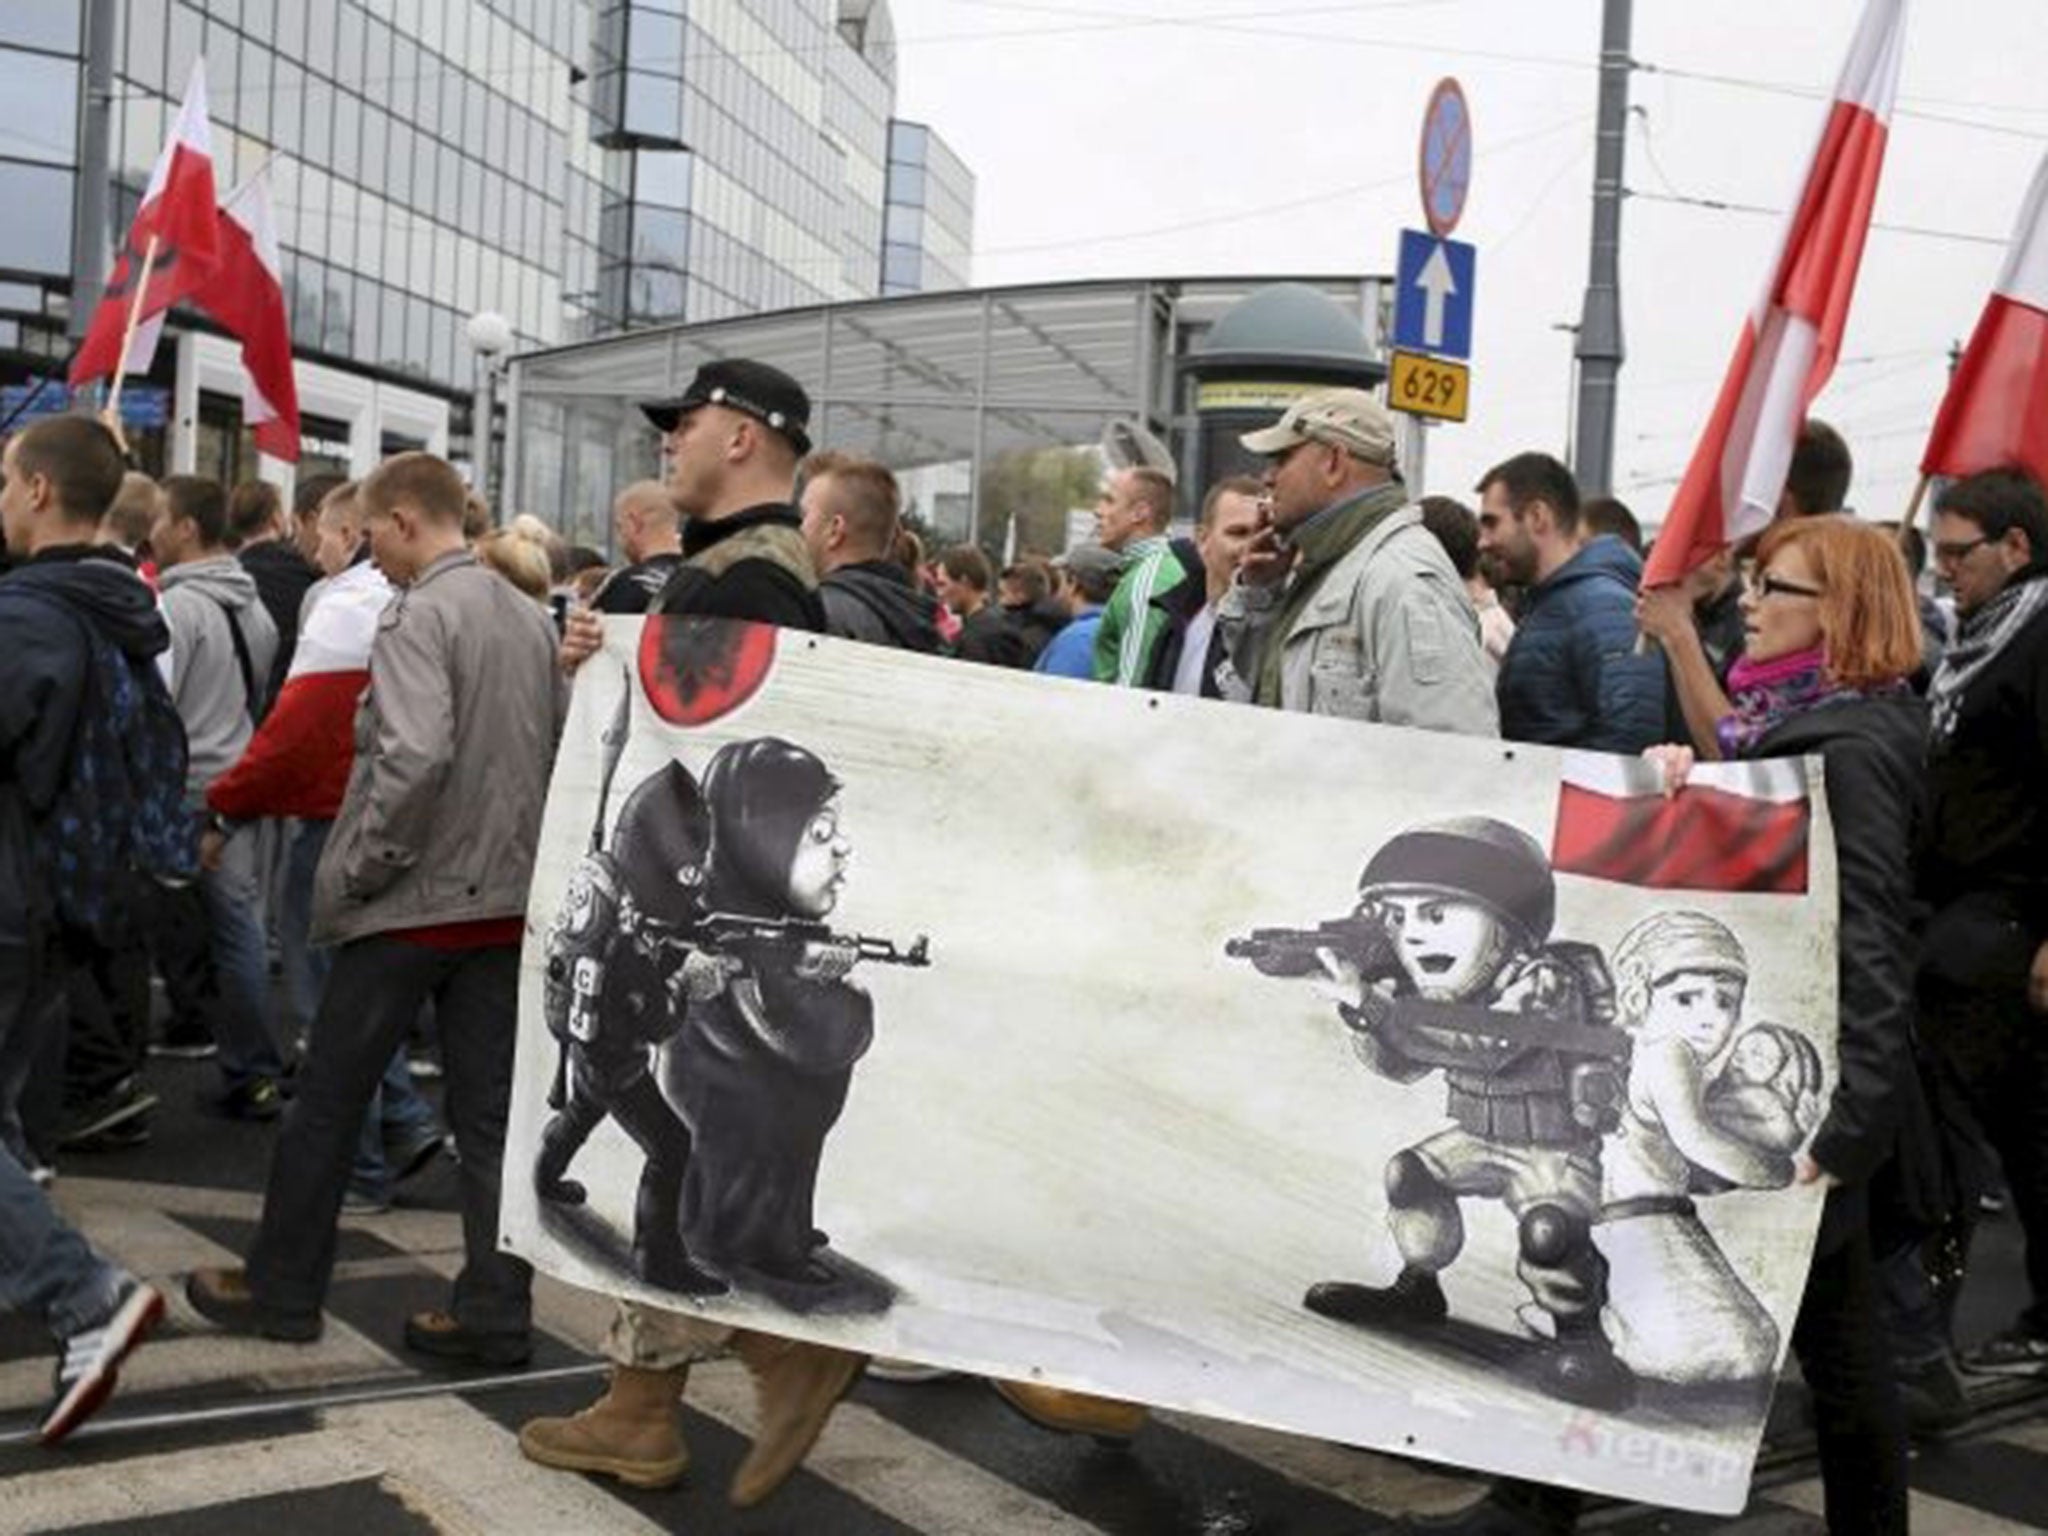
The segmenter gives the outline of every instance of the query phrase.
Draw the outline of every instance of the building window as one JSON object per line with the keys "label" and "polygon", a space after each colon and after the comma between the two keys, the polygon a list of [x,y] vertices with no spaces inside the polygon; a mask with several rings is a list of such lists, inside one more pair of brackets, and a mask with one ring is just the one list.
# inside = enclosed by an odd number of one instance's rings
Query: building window
{"label": "building window", "polygon": [[69,53],[75,56],[80,52],[83,5],[52,3],[11,4],[0,8],[0,42]]}
{"label": "building window", "polygon": [[76,130],[80,68],[76,60],[0,49],[0,100],[6,103],[5,115],[0,117],[0,156],[69,165],[76,164]]}
{"label": "building window", "polygon": [[0,160],[0,207],[10,211],[0,222],[0,267],[41,274],[68,275],[70,270],[74,176],[73,172]]}
{"label": "building window", "polygon": [[922,253],[915,248],[891,244],[884,247],[883,268],[884,286],[895,291],[918,291],[922,278]]}
{"label": "building window", "polygon": [[686,209],[691,206],[690,197],[691,155],[685,151],[640,150],[634,156],[634,196],[636,202],[669,208]]}

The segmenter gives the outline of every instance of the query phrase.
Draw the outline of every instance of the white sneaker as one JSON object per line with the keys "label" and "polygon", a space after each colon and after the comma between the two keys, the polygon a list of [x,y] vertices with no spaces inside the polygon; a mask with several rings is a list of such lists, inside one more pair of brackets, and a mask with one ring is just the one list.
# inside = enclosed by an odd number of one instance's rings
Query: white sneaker
{"label": "white sneaker", "polygon": [[44,1446],[54,1446],[105,1403],[116,1385],[119,1366],[164,1316],[165,1302],[161,1293],[149,1284],[133,1283],[110,1318],[103,1323],[68,1337],[56,1371],[53,1402],[39,1426],[38,1437]]}

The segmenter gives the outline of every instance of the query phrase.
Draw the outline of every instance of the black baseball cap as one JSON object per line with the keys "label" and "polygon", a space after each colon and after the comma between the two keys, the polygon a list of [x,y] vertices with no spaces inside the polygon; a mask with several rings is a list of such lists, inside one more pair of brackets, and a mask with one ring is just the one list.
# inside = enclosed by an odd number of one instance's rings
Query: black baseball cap
{"label": "black baseball cap", "polygon": [[643,414],[659,432],[672,432],[687,413],[707,405],[717,405],[756,417],[791,442],[800,456],[809,453],[811,446],[807,433],[810,405],[806,392],[795,379],[771,365],[747,359],[719,359],[702,364],[684,393],[677,398],[641,403]]}

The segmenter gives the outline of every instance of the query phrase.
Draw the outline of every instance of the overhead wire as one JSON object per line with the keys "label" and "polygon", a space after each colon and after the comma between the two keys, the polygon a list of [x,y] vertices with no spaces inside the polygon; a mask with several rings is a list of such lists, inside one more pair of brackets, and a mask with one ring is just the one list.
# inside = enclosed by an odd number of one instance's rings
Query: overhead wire
{"label": "overhead wire", "polygon": [[[1781,218],[1788,216],[1789,210],[1738,201],[1674,193],[1661,193],[1634,188],[1624,188],[1624,196],[1633,199],[1699,208],[1711,211],[1764,215]],[[1951,230],[1883,221],[1872,221],[1870,227],[1873,231],[2005,248],[2009,242],[2007,237],[1975,232]]]}
{"label": "overhead wire", "polygon": [[[1829,91],[1807,85],[1666,65],[1639,59],[1631,59],[1632,68],[1641,73],[1809,101],[1831,100]],[[1968,118],[1906,105],[1907,101],[1926,98],[1901,97],[1893,108],[1893,115],[2024,139],[2036,143],[2048,142],[2048,135],[1974,118]],[[1992,103],[1974,104],[1987,110],[2038,111],[2046,109]]]}

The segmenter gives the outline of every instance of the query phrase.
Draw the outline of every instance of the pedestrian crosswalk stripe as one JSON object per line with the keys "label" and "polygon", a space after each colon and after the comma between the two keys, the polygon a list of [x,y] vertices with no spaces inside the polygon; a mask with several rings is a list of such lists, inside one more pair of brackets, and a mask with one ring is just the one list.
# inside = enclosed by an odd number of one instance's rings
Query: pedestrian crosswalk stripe
{"label": "pedestrian crosswalk stripe", "polygon": [[[725,1507],[725,1486],[754,1424],[754,1389],[742,1366],[729,1362],[694,1369],[684,1402],[695,1463],[685,1486],[671,1494],[639,1494],[526,1464],[513,1441],[518,1423],[535,1412],[572,1412],[595,1397],[602,1366],[589,1355],[611,1304],[544,1281],[536,1291],[543,1369],[490,1381],[443,1372],[407,1356],[397,1342],[404,1309],[444,1294],[462,1258],[458,1219],[445,1211],[417,1211],[350,1227],[322,1342],[308,1347],[226,1337],[190,1312],[179,1293],[184,1270],[234,1260],[258,1213],[258,1199],[244,1193],[72,1180],[66,1198],[95,1242],[167,1288],[174,1315],[124,1371],[122,1392],[68,1455],[17,1445],[0,1449],[0,1532],[130,1526],[179,1512],[218,1511],[221,1531],[267,1530],[264,1499],[322,1491],[336,1510],[387,1495],[453,1529],[724,1533],[763,1530],[866,1536],[1152,1536],[1161,1529],[1267,1527],[1371,1536],[1395,1513],[1449,1509],[1471,1497],[1472,1478],[1366,1452],[1179,1413],[1159,1413],[1126,1456],[1024,1425],[971,1377],[917,1386],[864,1383],[834,1417],[806,1467],[760,1516],[736,1516]],[[1965,1436],[1915,1461],[1914,1528],[1918,1536],[1997,1536],[2048,1529],[2048,1423],[2035,1419]],[[1731,1521],[1635,1508],[1602,1508],[1583,1523],[1590,1536],[1820,1536],[1821,1485],[1810,1477],[1761,1491],[1747,1513]],[[0,1431],[26,1429],[46,1398],[53,1355],[48,1342],[17,1317],[0,1336]]]}

